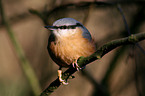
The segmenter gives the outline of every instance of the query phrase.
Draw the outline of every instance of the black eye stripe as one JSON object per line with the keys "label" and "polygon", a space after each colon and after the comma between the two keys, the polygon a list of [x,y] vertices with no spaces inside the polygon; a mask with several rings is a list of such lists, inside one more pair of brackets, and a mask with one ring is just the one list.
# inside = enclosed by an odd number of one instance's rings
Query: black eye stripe
{"label": "black eye stripe", "polygon": [[66,26],[67,25],[61,26],[53,26],[55,30],[56,29],[75,29],[76,27],[83,26],[79,23],[76,23],[76,25],[72,25]]}

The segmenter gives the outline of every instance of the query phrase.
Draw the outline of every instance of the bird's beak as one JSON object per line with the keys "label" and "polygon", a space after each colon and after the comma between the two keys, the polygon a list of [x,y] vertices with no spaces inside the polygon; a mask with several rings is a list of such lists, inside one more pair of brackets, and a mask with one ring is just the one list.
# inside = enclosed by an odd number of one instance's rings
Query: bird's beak
{"label": "bird's beak", "polygon": [[53,26],[43,26],[46,28],[50,30],[54,30],[56,28]]}

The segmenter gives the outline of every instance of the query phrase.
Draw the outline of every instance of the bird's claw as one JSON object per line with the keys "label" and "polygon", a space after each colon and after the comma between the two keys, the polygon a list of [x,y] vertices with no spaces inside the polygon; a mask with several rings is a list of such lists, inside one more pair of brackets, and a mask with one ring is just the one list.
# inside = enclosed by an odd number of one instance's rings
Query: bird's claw
{"label": "bird's claw", "polygon": [[62,70],[58,70],[58,77],[60,82],[64,85],[68,85],[68,82],[67,81],[62,79]]}
{"label": "bird's claw", "polygon": [[77,63],[77,60],[73,60],[75,61],[72,63],[73,68],[76,68],[77,72],[78,71],[82,69]]}

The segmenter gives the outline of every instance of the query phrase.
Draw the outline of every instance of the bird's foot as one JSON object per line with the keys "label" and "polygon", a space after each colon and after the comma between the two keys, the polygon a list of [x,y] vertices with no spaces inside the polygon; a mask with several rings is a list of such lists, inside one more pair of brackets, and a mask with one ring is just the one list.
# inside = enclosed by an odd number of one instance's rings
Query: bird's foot
{"label": "bird's foot", "polygon": [[78,71],[82,69],[77,63],[77,59],[75,59],[72,64],[73,67],[76,68],[77,72]]}
{"label": "bird's foot", "polygon": [[67,81],[62,79],[62,70],[58,70],[58,74],[59,80],[63,85],[68,85],[68,82]]}

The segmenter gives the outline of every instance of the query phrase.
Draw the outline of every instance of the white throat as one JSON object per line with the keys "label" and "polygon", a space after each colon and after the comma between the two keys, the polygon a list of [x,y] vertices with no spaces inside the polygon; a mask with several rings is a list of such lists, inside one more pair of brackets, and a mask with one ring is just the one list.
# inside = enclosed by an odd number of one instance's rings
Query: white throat
{"label": "white throat", "polygon": [[53,30],[54,35],[58,38],[61,38],[71,36],[76,33],[76,29],[55,29],[57,30]]}

